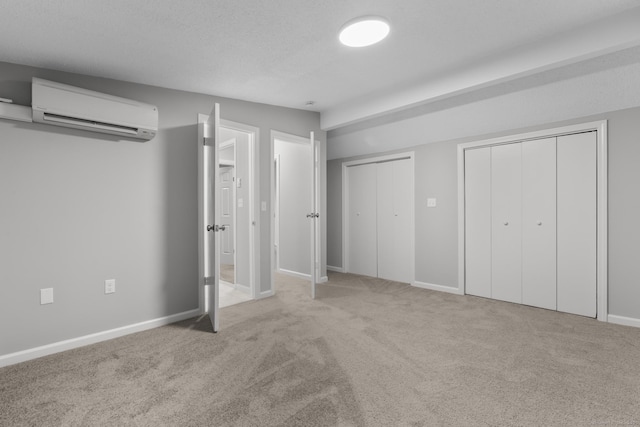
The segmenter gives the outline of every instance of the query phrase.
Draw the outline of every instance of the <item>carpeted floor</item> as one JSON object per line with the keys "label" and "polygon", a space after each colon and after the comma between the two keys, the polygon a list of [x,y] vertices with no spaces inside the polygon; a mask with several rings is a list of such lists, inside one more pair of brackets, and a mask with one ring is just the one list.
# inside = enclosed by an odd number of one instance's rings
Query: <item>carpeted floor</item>
{"label": "carpeted floor", "polygon": [[275,297],[224,308],[221,312],[221,332],[212,335],[208,317],[198,318],[0,369],[0,426],[102,425],[253,426],[640,426],[640,329],[602,323],[592,319],[484,299],[425,290],[383,280],[333,273],[328,284],[320,285],[317,300],[309,300],[308,284],[287,276],[279,276]]}

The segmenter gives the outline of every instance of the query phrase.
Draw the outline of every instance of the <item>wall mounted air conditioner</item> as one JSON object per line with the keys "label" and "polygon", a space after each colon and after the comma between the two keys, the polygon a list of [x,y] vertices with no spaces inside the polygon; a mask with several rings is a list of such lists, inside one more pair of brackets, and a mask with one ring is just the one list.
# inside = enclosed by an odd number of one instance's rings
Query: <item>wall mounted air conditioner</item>
{"label": "wall mounted air conditioner", "polygon": [[34,122],[80,129],[138,139],[149,140],[154,137],[158,129],[158,112],[155,106],[131,100],[37,78],[32,78],[32,113]]}

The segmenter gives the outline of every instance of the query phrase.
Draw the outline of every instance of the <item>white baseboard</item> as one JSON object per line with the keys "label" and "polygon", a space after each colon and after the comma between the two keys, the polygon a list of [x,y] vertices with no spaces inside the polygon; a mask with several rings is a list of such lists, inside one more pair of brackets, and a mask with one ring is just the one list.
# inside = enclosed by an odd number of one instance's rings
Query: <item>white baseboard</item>
{"label": "white baseboard", "polygon": [[9,354],[0,356],[0,367],[8,366],[14,364],[34,359],[48,355],[96,343],[127,335],[133,333],[155,328],[180,321],[200,315],[201,313],[199,309],[195,309],[189,311],[146,321],[84,336],[58,342],[38,347]]}
{"label": "white baseboard", "polygon": [[450,293],[458,295],[463,295],[463,293],[457,288],[446,286],[417,281],[412,282],[412,286],[420,288],[438,291]]}
{"label": "white baseboard", "polygon": [[288,270],[284,269],[279,269],[278,272],[287,275],[304,279],[309,280],[311,279],[310,274],[306,274]]}
{"label": "white baseboard", "polygon": [[327,265],[327,270],[335,272],[344,273],[344,269],[342,267],[338,267],[332,266]]}
{"label": "white baseboard", "polygon": [[267,290],[269,291],[264,291],[259,293],[257,297],[257,299],[261,299],[273,296],[275,294],[273,290]]}
{"label": "white baseboard", "polygon": [[639,327],[640,329],[640,319],[614,315],[609,314],[607,317],[607,321],[610,323],[635,327]]}

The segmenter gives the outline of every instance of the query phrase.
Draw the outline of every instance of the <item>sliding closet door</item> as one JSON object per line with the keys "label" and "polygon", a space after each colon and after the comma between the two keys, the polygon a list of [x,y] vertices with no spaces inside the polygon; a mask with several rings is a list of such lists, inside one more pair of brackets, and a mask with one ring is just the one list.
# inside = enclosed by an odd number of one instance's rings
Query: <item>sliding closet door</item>
{"label": "sliding closet door", "polygon": [[557,310],[592,317],[596,317],[596,202],[596,174],[597,170],[596,157],[596,131],[558,137],[557,144],[557,187],[558,195],[557,218],[557,260],[558,264],[557,279]]}
{"label": "sliding closet door", "polygon": [[412,189],[411,162],[408,158],[375,164],[377,168],[377,226],[378,240],[377,245],[378,277],[405,283],[409,283],[413,280],[411,268],[411,244],[412,238],[411,233],[412,215],[411,211]]}
{"label": "sliding closet door", "polygon": [[507,301],[520,303],[522,299],[521,283],[522,275],[522,178],[521,158],[522,145],[517,143],[491,147],[491,196],[492,218],[492,258],[491,262],[492,280],[492,298]]}
{"label": "sliding closet door", "polygon": [[488,298],[491,298],[491,148],[486,147],[466,151],[464,155],[465,179],[465,293]]}
{"label": "sliding closet door", "polygon": [[377,277],[377,218],[376,214],[377,208],[377,181],[376,164],[367,164],[363,165],[352,166],[347,169],[348,177],[348,204],[349,226],[347,247],[348,261],[348,271],[351,273]]}
{"label": "sliding closet door", "polygon": [[522,142],[522,205],[523,209],[522,224],[522,303],[528,305],[555,310],[556,306],[556,138],[549,138]]}

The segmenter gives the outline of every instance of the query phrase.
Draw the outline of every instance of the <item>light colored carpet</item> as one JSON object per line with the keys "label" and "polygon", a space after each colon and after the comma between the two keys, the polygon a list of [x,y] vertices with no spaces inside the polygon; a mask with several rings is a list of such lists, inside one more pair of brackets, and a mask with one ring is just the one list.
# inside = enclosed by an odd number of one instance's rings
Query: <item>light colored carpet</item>
{"label": "light colored carpet", "polygon": [[318,299],[310,301],[307,283],[280,275],[275,297],[225,308],[221,312],[221,332],[212,335],[207,317],[194,319],[0,369],[0,426],[30,425],[343,426],[640,426],[640,329],[602,323],[582,317],[467,296],[460,296],[419,289],[389,281],[332,273],[328,284],[319,285]]}

